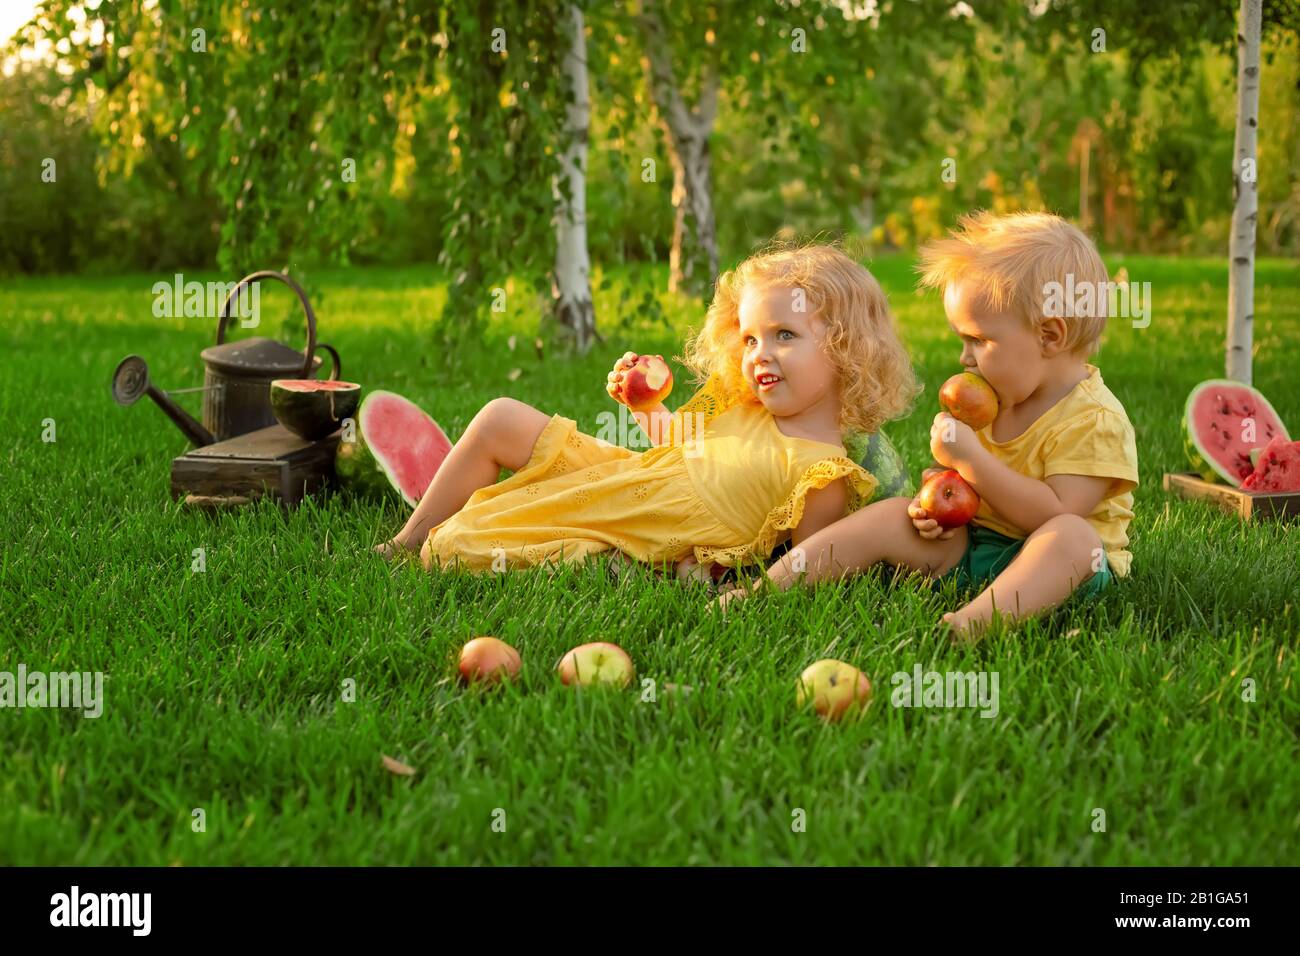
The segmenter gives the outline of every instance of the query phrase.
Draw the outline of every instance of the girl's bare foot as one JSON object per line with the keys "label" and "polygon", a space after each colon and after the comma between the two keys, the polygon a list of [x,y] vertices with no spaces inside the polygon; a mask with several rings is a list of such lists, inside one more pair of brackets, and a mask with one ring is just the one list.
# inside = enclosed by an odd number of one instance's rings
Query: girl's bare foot
{"label": "girl's bare foot", "polygon": [[766,578],[761,576],[751,585],[747,586],[739,582],[721,586],[725,588],[710,605],[711,610],[715,608],[721,611],[724,615],[729,607],[756,593],[762,588]]}
{"label": "girl's bare foot", "polygon": [[605,552],[601,552],[602,558],[597,560],[604,560],[607,574],[610,580],[616,583],[622,582],[627,576],[636,562],[622,550],[612,549]]}
{"label": "girl's bare foot", "polygon": [[732,604],[749,595],[745,587],[737,586],[718,595],[709,605],[709,610],[718,610],[725,616],[728,609]]}
{"label": "girl's bare foot", "polygon": [[394,538],[377,546],[373,550],[387,561],[393,561],[417,553],[415,549],[410,547],[398,538]]}
{"label": "girl's bare foot", "polygon": [[676,578],[679,583],[686,584],[695,583],[712,587],[715,583],[711,573],[711,566],[701,565],[694,556],[688,556],[676,564]]}

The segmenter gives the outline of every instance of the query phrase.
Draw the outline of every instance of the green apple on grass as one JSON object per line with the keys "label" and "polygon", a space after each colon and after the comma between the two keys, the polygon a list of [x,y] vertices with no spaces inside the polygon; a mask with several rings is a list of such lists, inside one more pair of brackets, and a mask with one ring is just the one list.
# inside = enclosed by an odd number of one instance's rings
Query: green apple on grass
{"label": "green apple on grass", "polygon": [[796,703],[801,709],[810,704],[818,715],[828,722],[835,722],[846,716],[860,716],[871,696],[871,685],[866,676],[850,664],[832,659],[824,659],[814,663],[804,670],[796,685]]}
{"label": "green apple on grass", "polygon": [[629,655],[617,645],[606,642],[595,642],[576,647],[565,654],[556,666],[563,684],[580,686],[603,685],[627,687],[635,677],[635,668]]}

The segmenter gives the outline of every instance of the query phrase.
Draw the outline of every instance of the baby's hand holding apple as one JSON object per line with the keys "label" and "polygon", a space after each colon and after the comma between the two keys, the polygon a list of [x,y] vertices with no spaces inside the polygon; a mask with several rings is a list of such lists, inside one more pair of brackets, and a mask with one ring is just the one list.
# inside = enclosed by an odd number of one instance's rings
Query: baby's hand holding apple
{"label": "baby's hand holding apple", "polygon": [[974,431],[947,412],[940,412],[935,417],[930,431],[932,455],[938,463],[948,468],[959,468],[960,463],[969,461],[982,448]]}
{"label": "baby's hand holding apple", "polygon": [[[954,533],[953,529],[946,530],[937,523],[919,503],[919,498],[914,498],[907,510],[915,529],[922,538],[928,540],[948,540]],[[928,469],[926,474],[934,470]]]}

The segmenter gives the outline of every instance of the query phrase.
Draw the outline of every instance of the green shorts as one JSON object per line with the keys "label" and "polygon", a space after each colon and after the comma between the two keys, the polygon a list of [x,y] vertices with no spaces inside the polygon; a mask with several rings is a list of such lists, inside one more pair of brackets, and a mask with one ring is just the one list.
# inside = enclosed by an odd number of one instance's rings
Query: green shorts
{"label": "green shorts", "polygon": [[[955,581],[959,588],[975,587],[981,590],[1006,568],[1017,555],[1024,544],[1024,539],[1012,538],[982,526],[971,524],[968,528],[968,541],[966,549],[958,564],[935,582],[936,586],[945,581]],[[1097,598],[1114,579],[1104,550],[1101,569],[1071,595],[1087,599]]]}

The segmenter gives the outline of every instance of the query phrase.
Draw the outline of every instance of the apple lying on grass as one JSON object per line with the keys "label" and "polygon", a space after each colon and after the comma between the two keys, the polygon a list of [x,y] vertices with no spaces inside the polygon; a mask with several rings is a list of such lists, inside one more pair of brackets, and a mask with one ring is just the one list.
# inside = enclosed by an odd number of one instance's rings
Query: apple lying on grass
{"label": "apple lying on grass", "polygon": [[625,688],[635,677],[635,668],[629,655],[617,645],[606,642],[595,642],[576,647],[565,654],[558,663],[557,668],[562,682],[566,685],[590,686],[595,685],[608,685]]}
{"label": "apple lying on grass", "polygon": [[973,519],[980,507],[980,497],[956,470],[928,469],[917,499],[918,504],[945,530],[961,527]]}
{"label": "apple lying on grass", "polygon": [[462,680],[466,683],[482,682],[495,683],[513,679],[518,675],[521,667],[521,656],[512,646],[494,637],[482,636],[468,641],[462,649],[458,666]]}
{"label": "apple lying on grass", "polygon": [[938,395],[941,406],[955,418],[977,431],[992,423],[999,411],[999,402],[995,391],[983,377],[973,372],[963,372],[950,377],[941,387]]}
{"label": "apple lying on grass", "polygon": [[816,662],[804,670],[796,684],[796,698],[798,706],[802,708],[810,703],[817,714],[828,722],[835,722],[846,716],[860,715],[871,696],[871,685],[866,676],[850,664],[832,659],[824,659]]}
{"label": "apple lying on grass", "polygon": [[670,394],[673,383],[671,370],[661,355],[638,355],[631,367],[624,374],[618,392],[618,398],[633,411],[647,411],[659,404]]}

